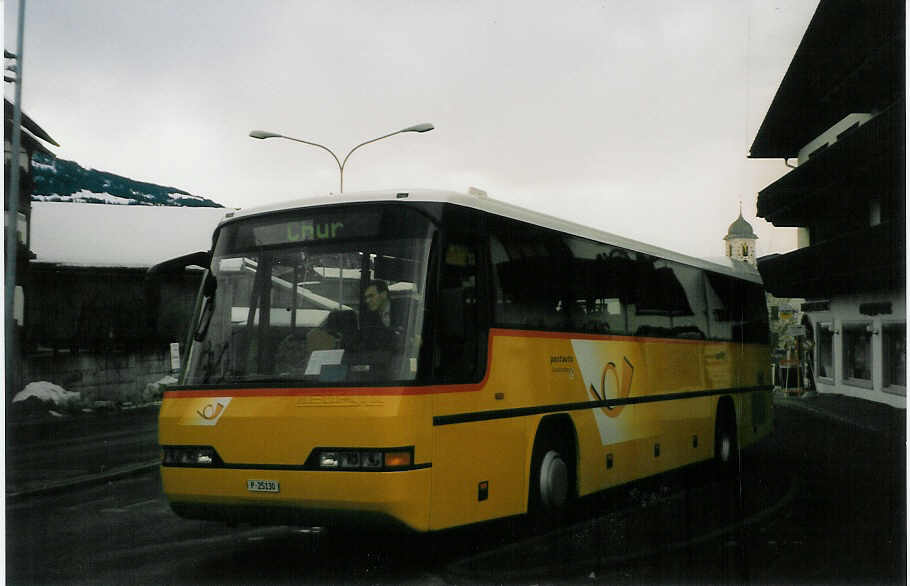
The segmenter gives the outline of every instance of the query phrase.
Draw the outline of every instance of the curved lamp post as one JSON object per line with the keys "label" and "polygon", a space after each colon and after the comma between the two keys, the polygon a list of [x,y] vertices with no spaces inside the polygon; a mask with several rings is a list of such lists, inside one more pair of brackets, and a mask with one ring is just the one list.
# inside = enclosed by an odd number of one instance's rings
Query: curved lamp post
{"label": "curved lamp post", "polygon": [[348,159],[354,151],[363,146],[398,134],[408,132],[414,132],[423,133],[434,129],[434,125],[430,123],[424,123],[411,126],[361,143],[352,148],[342,161],[338,157],[332,150],[325,146],[320,144],[272,132],[259,130],[254,130],[249,133],[250,137],[258,139],[277,138],[282,138],[306,144],[324,149],[331,154],[339,168],[340,176],[340,188],[339,192],[343,194],[343,171]]}

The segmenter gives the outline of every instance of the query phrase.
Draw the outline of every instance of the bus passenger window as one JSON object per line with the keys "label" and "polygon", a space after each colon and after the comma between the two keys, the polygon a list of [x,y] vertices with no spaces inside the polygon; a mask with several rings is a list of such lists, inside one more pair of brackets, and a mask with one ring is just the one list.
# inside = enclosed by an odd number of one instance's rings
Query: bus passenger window
{"label": "bus passenger window", "polygon": [[491,228],[490,249],[493,272],[495,304],[494,319],[496,324],[503,327],[544,330],[568,330],[571,326],[571,316],[577,309],[570,292],[569,266],[571,259],[569,252],[561,240],[549,232],[515,222],[504,222]]}
{"label": "bus passenger window", "polygon": [[437,375],[443,380],[449,382],[466,382],[474,379],[478,369],[478,359],[477,274],[477,254],[473,245],[454,242],[450,242],[446,248],[440,279],[439,302],[440,311],[438,317],[439,322],[438,353],[434,362]]}
{"label": "bus passenger window", "polygon": [[768,337],[767,312],[763,289],[760,285],[711,272],[706,273],[708,286],[706,290],[709,312],[711,335],[713,339],[732,340],[749,343],[767,343]]}
{"label": "bus passenger window", "polygon": [[628,332],[628,321],[629,287],[632,264],[629,252],[613,246],[577,237],[567,237],[564,242],[572,254],[571,275],[571,289],[575,305],[571,316],[572,330],[588,333],[613,334],[623,334]]}

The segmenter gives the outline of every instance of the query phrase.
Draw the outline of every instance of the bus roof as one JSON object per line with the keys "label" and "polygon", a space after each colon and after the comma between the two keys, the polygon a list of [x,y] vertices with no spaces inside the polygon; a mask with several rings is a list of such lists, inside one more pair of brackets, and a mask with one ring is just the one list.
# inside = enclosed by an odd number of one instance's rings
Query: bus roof
{"label": "bus roof", "polygon": [[419,189],[400,189],[395,190],[367,191],[328,195],[239,210],[227,216],[221,224],[245,218],[302,208],[351,203],[390,202],[406,203],[421,202],[448,203],[482,211],[585,238],[696,267],[730,275],[761,284],[761,277],[757,270],[747,263],[724,257],[706,259],[691,256],[579,224],[484,196],[471,195],[452,191]]}

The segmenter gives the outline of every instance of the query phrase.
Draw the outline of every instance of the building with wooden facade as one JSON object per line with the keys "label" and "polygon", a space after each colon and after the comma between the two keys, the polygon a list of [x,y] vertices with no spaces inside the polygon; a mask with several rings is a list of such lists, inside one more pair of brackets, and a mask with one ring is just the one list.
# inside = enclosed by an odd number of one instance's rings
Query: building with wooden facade
{"label": "building with wooden facade", "polygon": [[799,248],[789,253],[760,258],[758,264],[767,290],[777,297],[803,298],[811,360],[811,376],[818,393],[837,393],[877,401],[897,407],[906,407],[906,190],[905,3],[899,0],[821,0],[752,144],[750,158],[782,158],[794,169],[758,193],[757,214],[778,227],[799,227]]}

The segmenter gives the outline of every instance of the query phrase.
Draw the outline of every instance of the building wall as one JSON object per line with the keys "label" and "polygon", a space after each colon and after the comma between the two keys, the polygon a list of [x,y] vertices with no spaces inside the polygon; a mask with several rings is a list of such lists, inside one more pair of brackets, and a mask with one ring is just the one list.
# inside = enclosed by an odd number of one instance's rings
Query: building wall
{"label": "building wall", "polygon": [[[813,330],[813,371],[816,388],[820,393],[834,393],[881,402],[895,407],[906,408],[906,304],[904,291],[894,291],[889,293],[853,295],[832,298],[827,311],[806,311]],[[903,372],[903,380],[891,380],[894,365]],[[881,310],[876,308],[890,303],[890,313],[867,315]]]}
{"label": "building wall", "polygon": [[117,351],[73,353],[68,350],[33,353],[28,356],[23,366],[25,384],[37,381],[47,381],[61,386],[70,391],[80,392],[84,401],[108,401],[119,404],[129,402],[136,403],[159,398],[146,392],[146,386],[170,374],[171,368],[169,346],[161,345],[159,349],[128,352]]}
{"label": "building wall", "polygon": [[185,341],[202,272],[188,271],[163,277],[150,292],[145,269],[125,269],[57,266],[36,264],[29,272],[30,297],[26,301],[26,326],[21,388],[30,382],[47,381],[83,394],[83,399],[122,402],[142,400],[146,385],[171,373],[170,343]]}
{"label": "building wall", "polygon": [[153,296],[145,279],[146,269],[127,269],[33,265],[29,273],[28,285],[33,294],[26,300],[26,345],[29,353],[46,349],[68,349],[76,353],[88,351],[102,353],[112,350],[133,352],[141,348],[183,340],[192,312],[202,273],[198,271],[169,275],[156,284]]}

